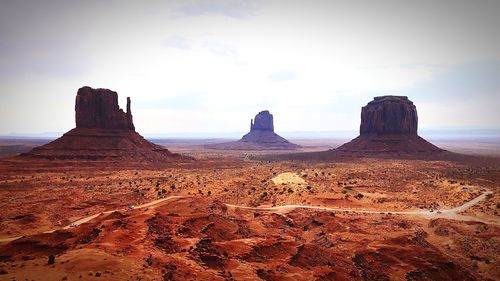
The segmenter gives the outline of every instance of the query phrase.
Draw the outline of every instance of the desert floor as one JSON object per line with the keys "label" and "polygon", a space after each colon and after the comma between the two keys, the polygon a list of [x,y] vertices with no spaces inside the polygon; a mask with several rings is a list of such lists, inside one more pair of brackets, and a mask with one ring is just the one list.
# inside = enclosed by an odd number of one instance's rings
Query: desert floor
{"label": "desert floor", "polygon": [[[164,143],[169,149],[196,157],[197,161],[148,165],[43,161],[21,161],[14,158],[0,159],[0,280],[500,280],[500,275],[500,159],[493,157],[477,157],[470,161],[352,158],[326,162],[252,160],[255,154],[286,153],[273,151],[219,151],[204,149],[203,143]],[[336,147],[336,143],[303,141],[304,152]],[[474,152],[474,147],[463,144],[460,149]],[[54,264],[47,264],[51,254],[56,258]]]}

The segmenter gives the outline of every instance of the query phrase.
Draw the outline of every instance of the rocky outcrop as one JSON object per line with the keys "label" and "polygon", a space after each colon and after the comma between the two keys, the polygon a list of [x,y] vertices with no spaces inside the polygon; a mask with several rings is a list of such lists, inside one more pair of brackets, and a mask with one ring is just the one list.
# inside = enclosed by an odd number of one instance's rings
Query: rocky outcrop
{"label": "rocky outcrop", "polygon": [[76,120],[76,128],[90,128],[113,129],[135,130],[130,107],[131,102],[129,97],[127,97],[127,113],[123,112],[123,110],[119,108],[118,101],[118,95],[116,92],[106,89],[93,89],[89,87],[81,87],[77,93],[75,106]]}
{"label": "rocky outcrop", "polygon": [[246,134],[238,141],[211,145],[207,145],[207,148],[226,150],[286,150],[299,148],[300,146],[290,142],[284,138],[275,133],[274,130],[273,115],[267,110],[258,113],[250,123],[250,132]]}
{"label": "rocky outcrop", "polygon": [[173,153],[162,147],[148,141],[136,132],[132,119],[130,98],[127,98],[127,112],[123,112],[118,105],[118,96],[116,92],[106,89],[93,89],[89,87],[83,87],[78,90],[75,104],[76,127],[57,139],[45,145],[36,148],[25,154],[21,154],[21,158],[59,160],[97,160],[131,162],[171,162],[171,160],[191,160],[192,158]]}
{"label": "rocky outcrop", "polygon": [[253,120],[251,118],[251,122],[250,131],[269,131],[274,132],[273,115],[267,110],[258,113]]}
{"label": "rocky outcrop", "polygon": [[360,135],[373,134],[404,134],[417,135],[417,131],[418,119],[415,105],[405,96],[383,96],[379,97],[375,97],[373,101],[369,102],[366,106],[362,108],[361,115]]}
{"label": "rocky outcrop", "polygon": [[360,136],[345,144],[336,149],[336,151],[349,153],[372,154],[394,154],[399,155],[404,154],[427,153],[444,151],[417,135],[418,121],[416,106],[405,96],[382,96],[377,97],[362,108],[361,115]]}

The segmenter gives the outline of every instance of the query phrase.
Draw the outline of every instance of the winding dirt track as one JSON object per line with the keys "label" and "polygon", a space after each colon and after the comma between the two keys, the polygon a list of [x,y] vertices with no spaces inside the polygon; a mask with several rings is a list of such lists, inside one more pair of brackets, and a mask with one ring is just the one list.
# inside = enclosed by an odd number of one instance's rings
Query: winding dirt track
{"label": "winding dirt track", "polygon": [[464,221],[476,221],[491,224],[500,224],[500,221],[486,220],[478,217],[461,215],[459,213],[469,208],[485,199],[487,195],[492,194],[492,192],[485,192],[460,206],[451,209],[429,210],[399,211],[384,211],[366,210],[350,209],[336,208],[302,205],[288,205],[272,207],[253,207],[241,206],[230,204],[224,204],[229,207],[259,211],[264,211],[287,212],[296,209],[310,209],[327,211],[331,211],[353,213],[378,214],[386,214],[407,215],[420,216],[428,218],[445,218]]}
{"label": "winding dirt track", "polygon": [[[494,192],[487,191],[475,198],[457,207],[449,209],[442,209],[434,211],[430,210],[398,211],[381,211],[369,210],[349,209],[302,205],[289,205],[270,207],[254,207],[242,206],[225,203],[226,207],[237,209],[246,209],[250,210],[283,213],[289,212],[296,209],[308,209],[326,211],[353,213],[374,214],[393,214],[398,215],[421,216],[429,219],[442,218],[465,221],[475,221],[489,224],[500,225],[500,220],[486,220],[478,217],[461,215],[459,213],[473,206],[486,198],[488,195]],[[66,226],[59,228],[43,232],[44,233],[51,233],[61,229],[67,229],[88,222],[101,215],[109,214],[120,209],[116,209],[99,213],[89,216],[81,218]],[[153,207],[157,207],[167,201],[184,198],[183,196],[171,196],[169,197],[156,200],[140,205],[134,207],[134,209],[139,209]],[[8,242],[24,237],[22,236],[15,237],[0,238],[0,243],[4,242]]]}

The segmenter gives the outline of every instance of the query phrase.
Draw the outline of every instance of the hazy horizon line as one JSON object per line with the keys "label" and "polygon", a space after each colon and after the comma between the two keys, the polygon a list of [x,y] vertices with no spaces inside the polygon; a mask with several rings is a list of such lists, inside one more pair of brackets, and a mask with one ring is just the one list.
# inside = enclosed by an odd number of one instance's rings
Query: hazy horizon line
{"label": "hazy horizon line", "polygon": [[[500,127],[433,127],[429,128],[423,128],[418,130],[418,133],[424,136],[452,135],[456,136],[465,135],[463,136],[484,135],[484,136],[491,135],[500,136]],[[139,130],[135,130],[146,138],[192,138],[196,139],[207,138],[226,138],[228,139],[239,138],[249,131],[218,132],[172,132],[164,133],[142,132]],[[274,130],[276,132],[284,137],[293,138],[318,138],[339,137],[343,137],[347,138],[359,135],[359,129],[354,130],[336,130],[314,131],[304,131],[300,130],[294,131],[284,131]],[[7,134],[0,134],[0,138],[4,139],[9,138],[56,138],[61,136],[66,132],[53,132],[31,133],[18,133],[14,132]]]}

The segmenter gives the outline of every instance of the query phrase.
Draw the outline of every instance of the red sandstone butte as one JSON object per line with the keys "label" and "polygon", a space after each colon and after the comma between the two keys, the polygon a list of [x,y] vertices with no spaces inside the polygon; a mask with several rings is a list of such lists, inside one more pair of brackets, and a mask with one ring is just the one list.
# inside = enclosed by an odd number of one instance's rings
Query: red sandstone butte
{"label": "red sandstone butte", "polygon": [[107,89],[95,89],[88,87],[81,87],[77,93],[75,107],[76,127],[57,139],[45,145],[35,148],[30,152],[21,155],[20,158],[33,158],[55,160],[94,160],[144,162],[168,162],[172,160],[191,159],[171,152],[164,148],[148,141],[135,131],[135,127],[132,119],[130,98],[127,98],[127,111],[123,112],[118,105],[118,93]]}
{"label": "red sandstone butte", "polygon": [[336,151],[374,154],[381,153],[399,153],[404,154],[441,152],[444,151],[417,135],[418,121],[416,106],[405,96],[379,96],[362,108],[361,115],[360,135],[358,137],[336,149]]}

